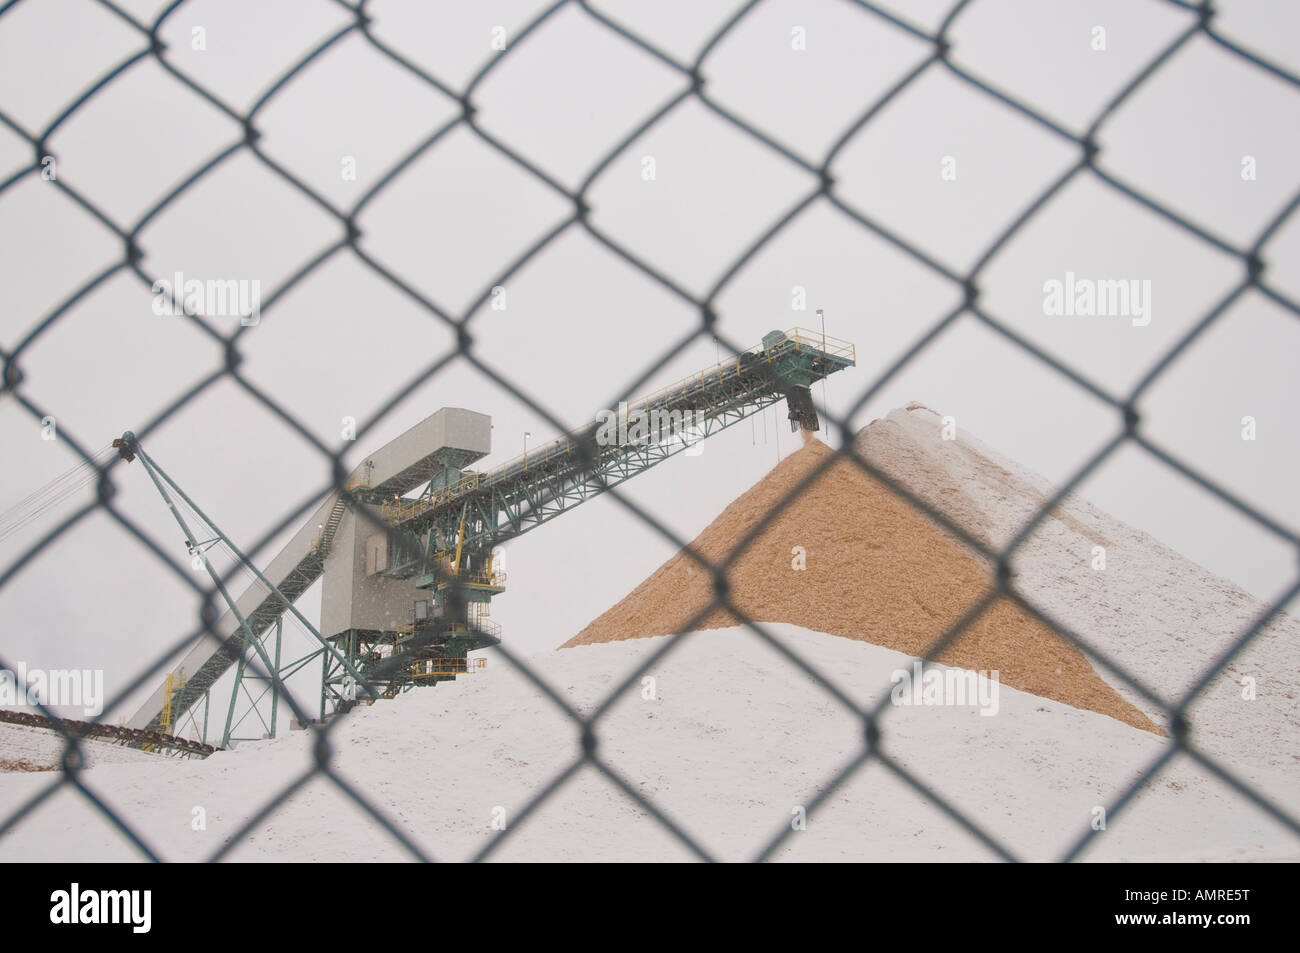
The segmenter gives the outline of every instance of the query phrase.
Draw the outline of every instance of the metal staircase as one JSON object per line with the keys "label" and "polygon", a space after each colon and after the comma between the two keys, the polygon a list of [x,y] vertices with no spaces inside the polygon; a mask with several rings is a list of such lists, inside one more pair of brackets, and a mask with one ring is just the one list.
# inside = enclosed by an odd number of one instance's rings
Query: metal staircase
{"label": "metal staircase", "polygon": [[329,554],[334,536],[348,508],[348,500],[340,493],[336,498],[326,521],[322,526],[311,547],[311,555],[322,559]]}

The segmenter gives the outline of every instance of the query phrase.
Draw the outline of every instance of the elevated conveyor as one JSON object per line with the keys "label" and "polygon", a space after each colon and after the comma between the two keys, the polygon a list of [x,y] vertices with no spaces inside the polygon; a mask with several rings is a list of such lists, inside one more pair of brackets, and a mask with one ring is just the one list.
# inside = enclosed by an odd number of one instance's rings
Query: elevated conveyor
{"label": "elevated conveyor", "polygon": [[[221,642],[201,638],[163,683],[176,685],[168,706],[167,689],[161,686],[127,724],[156,731],[166,709],[188,712],[251,645],[261,655],[260,641],[313,583],[326,576],[320,634],[326,655],[322,679],[322,717],[327,699],[338,704],[359,672],[393,671],[380,655],[395,653],[423,629],[436,628],[446,657],[498,641],[487,616],[490,599],[504,588],[504,576],[491,565],[491,547],[537,526],[737,422],[785,399],[792,429],[817,430],[810,385],[855,363],[854,345],[803,329],[766,334],[763,343],[632,403],[601,412],[592,444],[592,427],[564,435],[484,473],[465,469],[490,450],[490,420],[485,415],[453,408],[442,409],[380,449],[350,475],[345,495],[328,496],[259,577],[213,626]],[[407,667],[410,672],[386,682],[390,691],[413,679],[431,684],[459,672],[461,661],[432,658]],[[201,513],[127,434],[115,444],[128,460],[138,451],[166,500],[161,480]],[[410,593],[433,589],[433,610],[423,622],[413,613]],[[419,498],[402,497],[424,485]],[[397,602],[408,615],[393,616]]]}
{"label": "elevated conveyor", "polygon": [[[727,427],[783,399],[787,401],[792,429],[816,430],[818,426],[809,388],[813,383],[856,363],[854,345],[802,329],[767,334],[764,343],[634,402],[603,413],[606,427],[597,429],[594,466],[587,468],[583,446],[590,452],[590,427],[571,432],[484,473],[467,473],[450,485],[428,488],[420,498],[388,501],[381,506],[382,519],[403,537],[409,534],[424,538],[420,547],[394,540],[391,576],[403,578],[420,575],[418,585],[432,587],[446,570],[488,571],[481,554],[501,541],[519,535]],[[453,548],[461,550],[460,562],[451,560]],[[465,567],[466,553],[480,555]],[[451,565],[429,565],[434,556]],[[639,432],[637,422],[645,422],[646,433]]]}

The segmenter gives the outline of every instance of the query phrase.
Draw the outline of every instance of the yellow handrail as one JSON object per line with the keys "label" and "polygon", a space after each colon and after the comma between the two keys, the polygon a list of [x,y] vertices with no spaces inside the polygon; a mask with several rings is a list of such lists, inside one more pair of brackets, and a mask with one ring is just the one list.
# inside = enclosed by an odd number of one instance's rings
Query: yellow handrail
{"label": "yellow handrail", "polygon": [[416,679],[425,678],[441,675],[471,674],[486,669],[486,657],[464,658],[452,656],[421,660],[412,663],[412,677]]}

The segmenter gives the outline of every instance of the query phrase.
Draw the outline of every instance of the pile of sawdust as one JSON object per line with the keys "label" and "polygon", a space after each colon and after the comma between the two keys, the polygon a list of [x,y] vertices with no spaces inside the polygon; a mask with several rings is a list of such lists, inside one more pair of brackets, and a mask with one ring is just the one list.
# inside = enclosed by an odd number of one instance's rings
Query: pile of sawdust
{"label": "pile of sawdust", "polygon": [[[780,511],[727,570],[732,604],[756,621],[789,623],[919,656],[994,586],[989,566],[855,464],[836,462]],[[997,670],[1001,683],[1079,708],[1101,713],[1140,729],[1161,732],[1148,718],[1105,683],[1078,649],[1004,598],[999,598],[934,659],[943,664],[977,670]],[[715,598],[710,576],[690,557],[679,553],[562,647],[666,635],[680,630]],[[771,510],[834,451],[814,439],[780,463],[765,478],[731,504],[691,545],[694,550],[709,561],[721,562]],[[726,628],[740,622],[728,612],[715,610],[693,629]],[[796,546],[804,550],[805,569],[795,569]]]}

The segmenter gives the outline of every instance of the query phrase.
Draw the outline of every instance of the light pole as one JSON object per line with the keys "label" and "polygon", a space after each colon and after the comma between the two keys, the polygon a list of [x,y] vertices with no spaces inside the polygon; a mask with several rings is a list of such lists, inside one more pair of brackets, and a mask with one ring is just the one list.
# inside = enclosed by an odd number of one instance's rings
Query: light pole
{"label": "light pole", "polygon": [[524,431],[524,468],[527,469],[527,457],[528,441],[532,434],[528,431]]}

